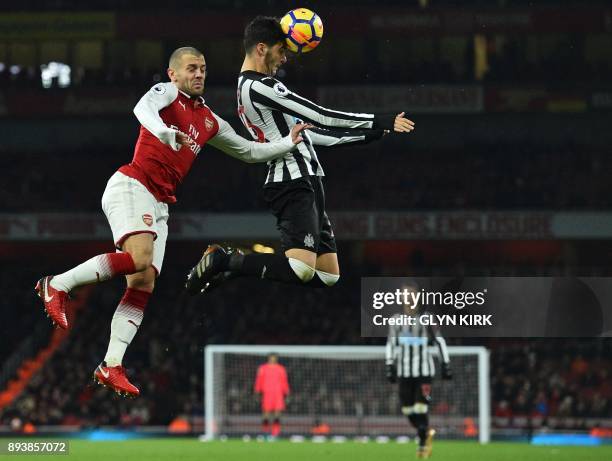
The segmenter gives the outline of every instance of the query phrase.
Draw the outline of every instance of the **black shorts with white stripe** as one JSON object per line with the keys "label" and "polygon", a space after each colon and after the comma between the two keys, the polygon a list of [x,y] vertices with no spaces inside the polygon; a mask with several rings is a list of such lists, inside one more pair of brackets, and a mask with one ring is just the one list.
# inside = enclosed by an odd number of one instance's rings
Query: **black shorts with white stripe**
{"label": "black shorts with white stripe", "polygon": [[315,252],[319,255],[327,253],[337,253],[337,248],[331,223],[325,211],[325,196],[321,178],[317,176],[308,176],[293,180],[264,184],[264,197],[271,211],[277,219],[277,227],[281,234],[281,243],[283,251],[294,248],[304,249]]}

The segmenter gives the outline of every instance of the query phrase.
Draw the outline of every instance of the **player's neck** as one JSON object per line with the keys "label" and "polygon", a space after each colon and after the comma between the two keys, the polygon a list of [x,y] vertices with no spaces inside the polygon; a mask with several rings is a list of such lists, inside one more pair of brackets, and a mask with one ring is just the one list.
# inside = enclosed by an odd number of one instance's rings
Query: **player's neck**
{"label": "player's neck", "polygon": [[246,55],[241,68],[241,72],[249,71],[253,71],[264,74],[267,74],[267,70],[265,64],[250,56]]}

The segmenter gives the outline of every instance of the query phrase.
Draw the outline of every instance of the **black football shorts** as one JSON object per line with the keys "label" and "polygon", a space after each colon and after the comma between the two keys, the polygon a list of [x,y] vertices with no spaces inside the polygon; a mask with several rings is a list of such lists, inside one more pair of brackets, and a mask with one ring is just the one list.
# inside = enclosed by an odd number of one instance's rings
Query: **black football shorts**
{"label": "black football shorts", "polygon": [[277,227],[281,234],[281,243],[284,251],[294,248],[304,249],[314,252],[318,255],[337,252],[336,244],[331,223],[325,211],[325,196],[321,178],[317,176],[310,176],[288,181],[269,183],[264,186],[264,197],[271,211],[277,219]]}
{"label": "black football shorts", "polygon": [[399,391],[400,403],[402,407],[407,406],[411,406],[417,403],[429,404],[431,401],[431,378],[424,377],[422,378],[399,378]]}

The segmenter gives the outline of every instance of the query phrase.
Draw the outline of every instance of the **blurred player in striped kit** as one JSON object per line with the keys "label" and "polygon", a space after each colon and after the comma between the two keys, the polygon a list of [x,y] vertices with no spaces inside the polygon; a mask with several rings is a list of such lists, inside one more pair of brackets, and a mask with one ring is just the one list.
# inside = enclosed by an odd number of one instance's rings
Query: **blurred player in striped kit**
{"label": "blurred player in striped kit", "polygon": [[[396,326],[390,326],[386,348],[386,361],[387,379],[392,383],[399,382],[399,395],[402,414],[406,415],[411,424],[417,431],[419,442],[417,450],[417,458],[430,458],[432,451],[432,444],[435,430],[429,426],[428,411],[432,399],[431,392],[432,379],[435,375],[435,368],[430,346],[437,344],[442,362],[442,379],[452,379],[449,356],[444,338],[429,325],[423,325],[416,321],[414,325]],[[422,307],[405,304],[403,313],[417,318],[423,311]],[[416,292],[420,291],[415,284],[404,288]]]}

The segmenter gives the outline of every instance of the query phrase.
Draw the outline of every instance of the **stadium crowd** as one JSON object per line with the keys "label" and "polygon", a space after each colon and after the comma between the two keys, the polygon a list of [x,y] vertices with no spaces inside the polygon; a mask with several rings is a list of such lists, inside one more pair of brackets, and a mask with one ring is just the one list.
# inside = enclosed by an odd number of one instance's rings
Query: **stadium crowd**
{"label": "stadium crowd", "polygon": [[[600,209],[609,207],[612,194],[609,178],[612,162],[606,152],[570,144],[554,147],[542,147],[534,144],[508,145],[473,144],[459,150],[423,151],[403,148],[384,141],[357,149],[341,148],[335,151],[321,149],[320,155],[327,175],[325,182],[327,203],[330,210],[377,210],[383,202],[388,209],[417,210],[442,209]],[[0,165],[5,172],[0,195],[0,208],[7,212],[30,212],[75,210],[99,212],[101,194],[108,179],[117,167],[129,161],[131,152],[115,148],[90,147],[85,154],[82,150],[45,154],[34,152],[1,152]],[[266,166],[242,164],[208,148],[203,153],[179,191],[176,211],[224,212],[237,211],[267,211],[261,193]],[[368,174],[364,174],[362,165],[368,162]],[[399,156],[405,168],[397,168]],[[349,154],[352,162],[346,161]]]}
{"label": "stadium crowd", "polygon": [[[54,0],[50,2],[46,0],[25,0],[17,4],[0,4],[0,10],[36,10],[40,9],[55,10],[85,10],[98,11],[105,8],[122,10],[126,9],[157,8],[164,8],[167,4],[161,1],[129,0],[95,0],[85,3],[75,0]],[[413,7],[466,6],[473,6],[477,7],[488,6],[511,7],[532,6],[532,0],[431,0],[427,1],[419,0],[386,0],[386,4],[392,6]],[[242,10],[246,3],[242,0],[211,0],[206,7],[215,8]],[[337,0],[337,4],[343,7],[350,6],[376,6],[380,4],[375,0]],[[266,0],[266,6],[287,9],[295,5],[289,0]],[[581,0],[541,0],[541,5],[579,5]],[[186,0],[183,8],[192,9],[197,9],[201,7],[201,3],[196,0]],[[600,3],[606,4],[601,0]]]}
{"label": "stadium crowd", "polygon": [[[42,312],[28,307],[36,305],[39,301],[33,289],[40,271],[51,270],[43,261],[37,264],[20,266],[18,270],[3,270],[0,279],[0,289],[5,295],[0,298],[0,318],[5,319],[2,324],[0,347],[0,379],[4,364],[14,351],[18,350],[22,347],[31,354],[36,352],[48,344],[52,333],[48,320]],[[2,259],[3,268],[15,264],[14,260]]]}
{"label": "stadium crowd", "polygon": [[541,340],[506,342],[491,345],[494,351],[491,370],[492,392],[494,404],[493,415],[502,418],[524,417],[528,416],[544,418],[554,417],[595,418],[605,418],[612,414],[612,360],[612,342],[608,340],[595,341],[577,340]]}
{"label": "stadium crowd", "polygon": [[[398,71],[396,63],[392,68],[384,63],[364,62],[355,66],[336,65],[332,71],[317,71],[317,85],[333,85],[340,81],[346,84],[375,84],[379,85],[406,84],[466,84],[484,83],[490,85],[500,84],[531,85],[555,81],[555,77],[562,72],[575,82],[601,84],[612,80],[612,66],[607,62],[582,62],[578,65],[564,54],[559,52],[535,62],[525,59],[525,49],[518,47],[518,42],[509,40],[500,51],[491,52],[487,71],[478,79],[473,72],[453,65],[450,61],[440,57],[423,58],[417,62],[401,62],[402,70]],[[145,88],[167,79],[163,69],[151,67],[109,67],[93,69],[76,65],[71,67],[69,84],[62,86],[57,76],[52,82],[50,91],[61,91],[65,88]],[[0,87],[31,90],[43,88],[40,69],[36,66],[0,62]],[[298,86],[311,88],[310,72],[305,71],[306,64],[291,58],[279,76],[294,88]],[[210,82],[214,86],[226,86],[235,80],[236,68],[216,63]],[[574,49],[571,43],[559,43],[559,50]],[[386,50],[390,53],[397,54],[398,50]],[[309,69],[313,72],[312,63],[308,62]]]}

